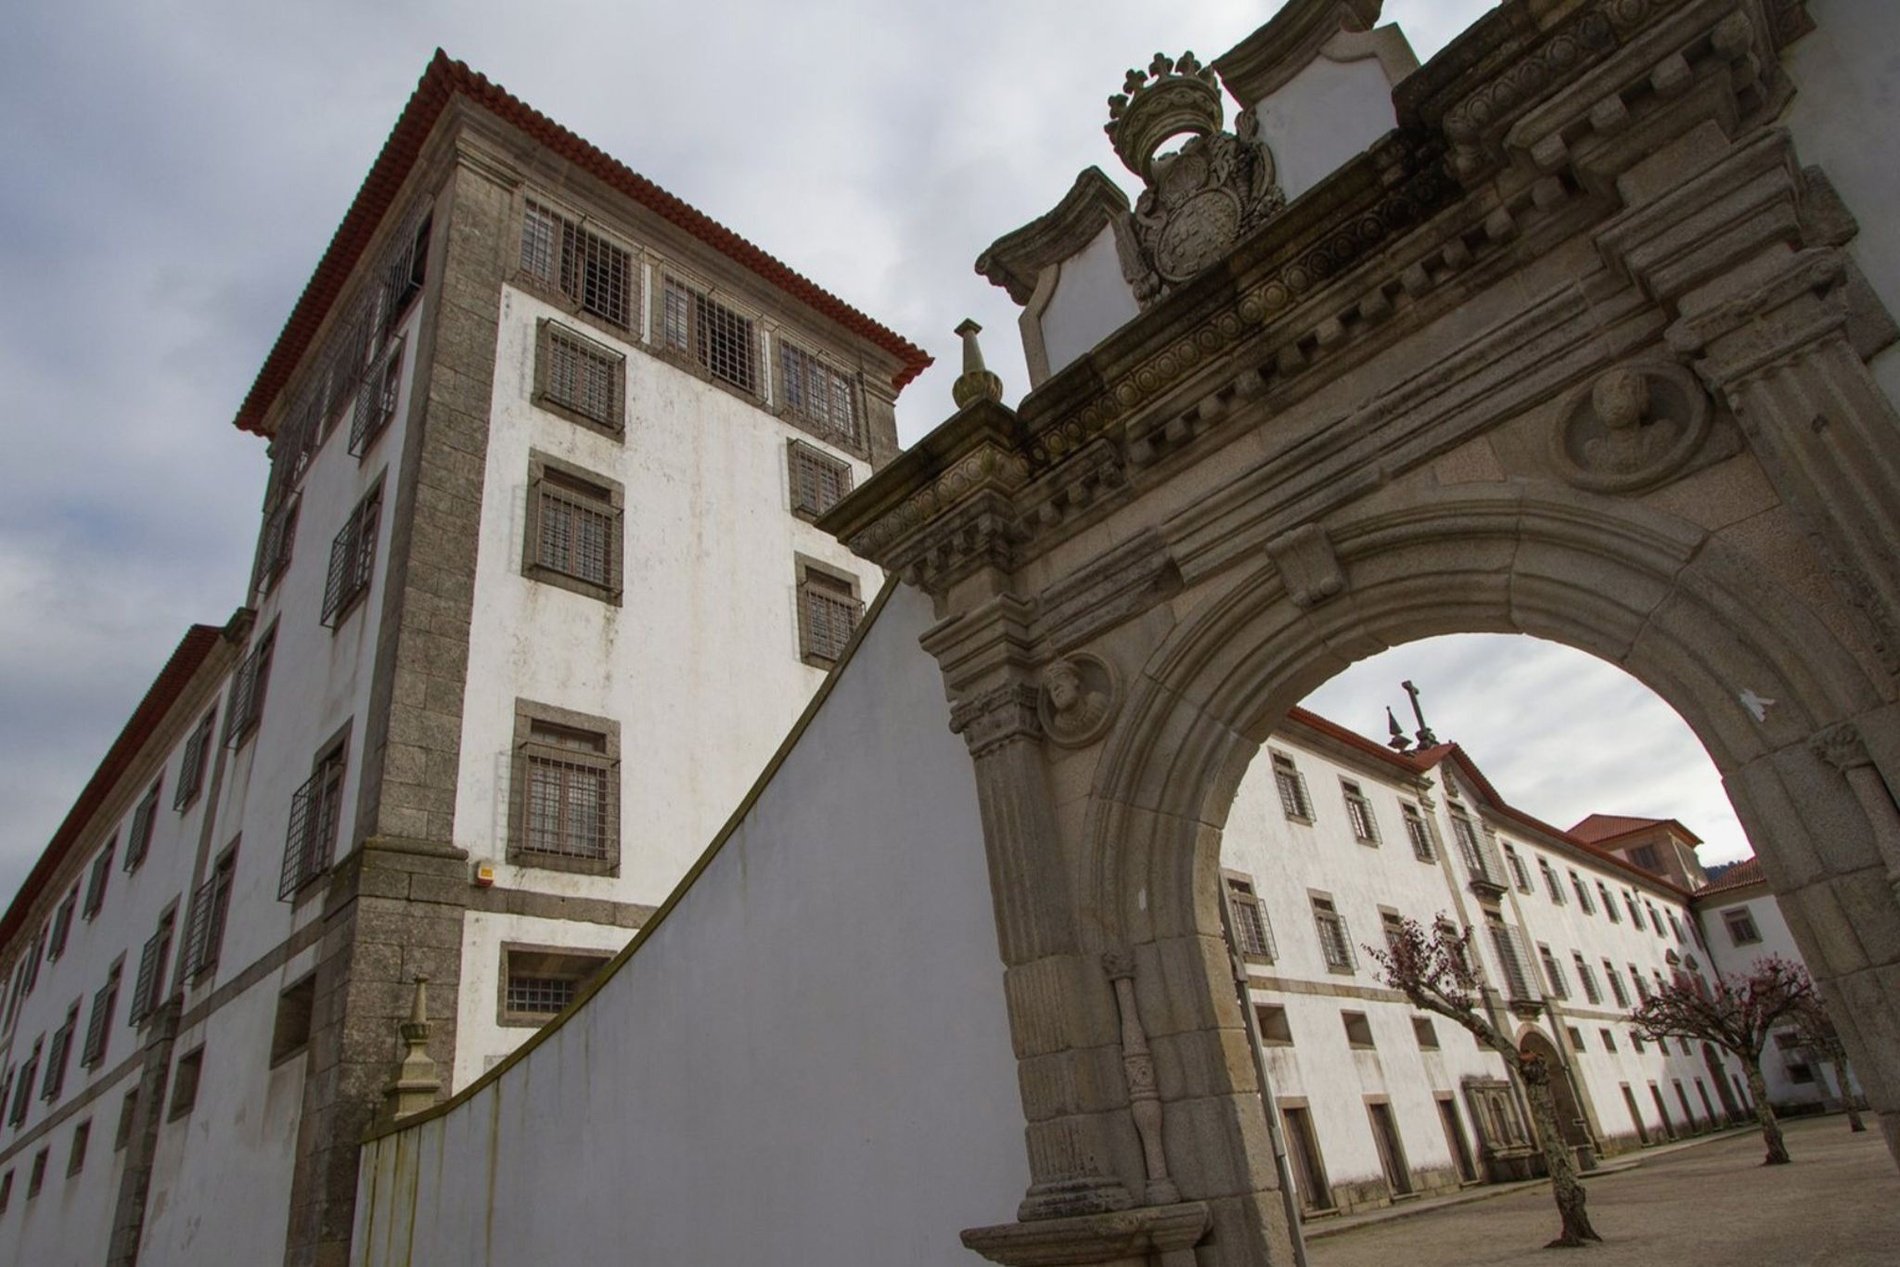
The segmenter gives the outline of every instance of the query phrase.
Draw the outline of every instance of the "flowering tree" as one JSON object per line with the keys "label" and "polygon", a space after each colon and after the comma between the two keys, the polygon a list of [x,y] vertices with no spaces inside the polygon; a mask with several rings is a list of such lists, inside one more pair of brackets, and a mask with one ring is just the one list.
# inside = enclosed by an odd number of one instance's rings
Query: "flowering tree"
{"label": "flowering tree", "polygon": [[1710,1042],[1734,1054],[1742,1062],[1767,1150],[1764,1165],[1786,1164],[1790,1159],[1760,1071],[1760,1056],[1772,1027],[1793,1017],[1805,1001],[1815,997],[1812,984],[1803,966],[1771,955],[1758,960],[1741,975],[1720,974],[1712,988],[1700,977],[1678,972],[1673,981],[1629,1013],[1631,1022],[1642,1034],[1659,1041],[1671,1037]]}
{"label": "flowering tree", "polygon": [[1792,1015],[1803,1042],[1814,1051],[1820,1062],[1831,1065],[1852,1132],[1863,1132],[1867,1129],[1850,1086],[1848,1061],[1843,1041],[1819,994],[1811,994],[1798,1005]]}
{"label": "flowering tree", "polygon": [[1491,1023],[1479,1008],[1479,983],[1471,950],[1472,930],[1441,921],[1429,932],[1409,917],[1389,931],[1387,948],[1365,947],[1381,968],[1386,985],[1404,994],[1415,1007],[1444,1016],[1466,1029],[1484,1046],[1499,1054],[1524,1086],[1560,1216],[1560,1234],[1545,1247],[1579,1247],[1590,1241],[1601,1241],[1586,1213],[1586,1192],[1578,1176],[1574,1153],[1563,1141],[1551,1086],[1552,1077],[1562,1075],[1536,1054],[1522,1051]]}

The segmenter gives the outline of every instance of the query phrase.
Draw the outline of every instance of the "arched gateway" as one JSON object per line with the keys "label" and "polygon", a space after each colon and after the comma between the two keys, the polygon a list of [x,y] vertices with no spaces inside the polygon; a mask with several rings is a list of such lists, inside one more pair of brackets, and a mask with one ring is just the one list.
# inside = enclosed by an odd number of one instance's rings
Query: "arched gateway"
{"label": "arched gateway", "polygon": [[[1221,132],[1215,76],[1189,57],[1132,74],[1110,134],[1148,191],[1133,210],[1094,172],[1051,214],[997,244],[980,264],[1023,302],[1036,389],[1013,411],[981,372],[964,376],[960,412],[831,515],[825,526],[935,598],[940,621],[927,636],[975,763],[1034,1180],[1012,1222],[969,1231],[965,1241],[998,1262],[1289,1262],[1284,1207],[1221,933],[1218,888],[1220,831],[1241,773],[1290,706],[1355,659],[1435,633],[1512,630],[1564,642],[1622,666],[1676,707],[1709,749],[1900,1154],[1900,566],[1900,424],[1868,361],[1892,342],[1892,323],[1857,262],[1852,214],[1788,129],[1803,6],[1767,0],[1616,0],[1580,5],[1507,3],[1393,93],[1395,129],[1290,203],[1280,196],[1256,111],[1326,48],[1341,65],[1372,56],[1378,3],[1295,3],[1216,66],[1246,112],[1236,134]],[[1063,353],[1089,325],[1089,260],[1113,260],[1128,286],[1089,352]],[[1196,138],[1175,159],[1155,152],[1184,131]]]}

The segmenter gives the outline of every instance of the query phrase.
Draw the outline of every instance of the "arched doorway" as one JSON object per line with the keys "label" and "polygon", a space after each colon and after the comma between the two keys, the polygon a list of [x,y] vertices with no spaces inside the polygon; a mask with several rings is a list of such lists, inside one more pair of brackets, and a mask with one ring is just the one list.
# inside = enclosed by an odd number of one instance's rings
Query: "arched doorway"
{"label": "arched doorway", "polygon": [[1568,1063],[1564,1061],[1553,1042],[1539,1030],[1532,1028],[1519,1038],[1519,1047],[1527,1055],[1533,1055],[1546,1062],[1547,1067],[1555,1072],[1550,1084],[1558,1121],[1565,1143],[1574,1149],[1592,1145],[1588,1122],[1583,1112]]}

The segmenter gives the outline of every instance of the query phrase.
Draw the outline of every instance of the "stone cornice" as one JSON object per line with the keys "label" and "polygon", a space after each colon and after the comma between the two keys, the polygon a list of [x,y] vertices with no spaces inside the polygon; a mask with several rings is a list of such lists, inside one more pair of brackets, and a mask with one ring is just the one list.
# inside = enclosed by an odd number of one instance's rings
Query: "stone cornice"
{"label": "stone cornice", "polygon": [[1291,0],[1253,34],[1211,63],[1225,85],[1245,110],[1282,87],[1315,57],[1322,45],[1341,31],[1358,33],[1370,30],[1380,18],[1384,0]]}
{"label": "stone cornice", "polygon": [[1126,194],[1097,167],[1091,166],[1080,173],[1069,191],[1053,210],[993,242],[976,260],[975,270],[994,284],[1004,288],[1016,304],[1028,304],[1043,269],[1078,254],[1106,227],[1128,217],[1130,205]]}

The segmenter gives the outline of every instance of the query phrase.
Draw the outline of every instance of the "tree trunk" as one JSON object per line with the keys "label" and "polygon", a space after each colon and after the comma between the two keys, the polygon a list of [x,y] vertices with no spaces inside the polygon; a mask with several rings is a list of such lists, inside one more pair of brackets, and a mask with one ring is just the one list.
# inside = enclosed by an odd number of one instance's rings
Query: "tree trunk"
{"label": "tree trunk", "polygon": [[1839,1091],[1840,1097],[1849,1122],[1851,1131],[1857,1133],[1866,1131],[1866,1126],[1851,1088],[1848,1062],[1844,1053],[1836,1052],[1831,1055],[1830,1062]]}
{"label": "tree trunk", "polygon": [[1561,1220],[1560,1236],[1547,1244],[1546,1248],[1583,1246],[1586,1242],[1602,1240],[1591,1225],[1586,1210],[1586,1192],[1578,1176],[1574,1153],[1563,1138],[1550,1085],[1550,1077],[1562,1075],[1547,1068],[1542,1060],[1525,1060],[1519,1066],[1533,1118],[1533,1124],[1543,1153]]}
{"label": "tree trunk", "polygon": [[1768,1100],[1765,1083],[1757,1057],[1743,1055],[1749,1090],[1754,1103],[1756,1115],[1767,1149],[1763,1165],[1789,1164],[1790,1160],[1776,1116]]}

